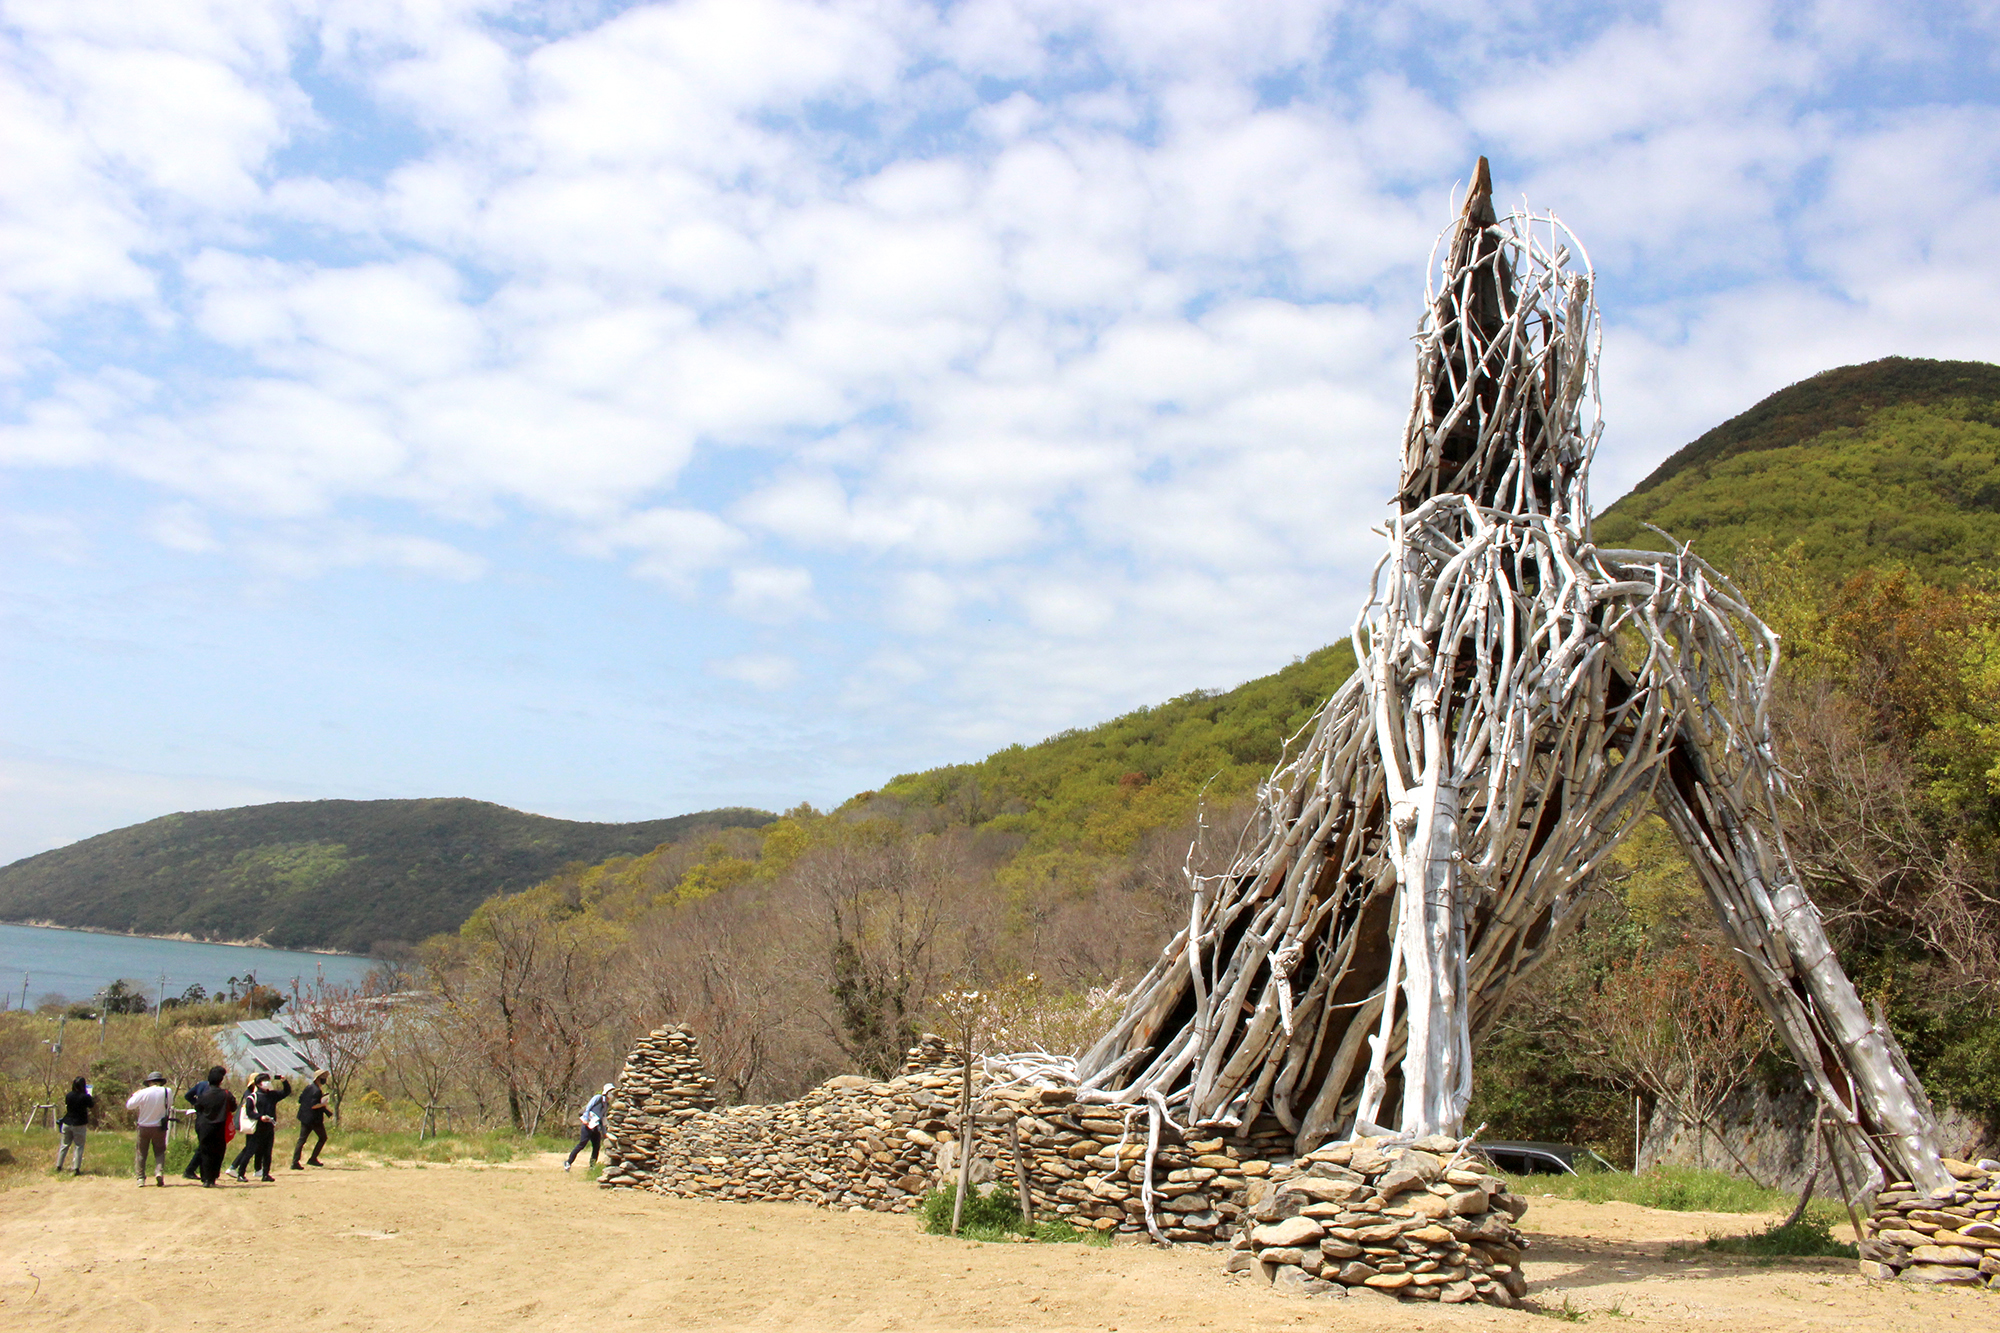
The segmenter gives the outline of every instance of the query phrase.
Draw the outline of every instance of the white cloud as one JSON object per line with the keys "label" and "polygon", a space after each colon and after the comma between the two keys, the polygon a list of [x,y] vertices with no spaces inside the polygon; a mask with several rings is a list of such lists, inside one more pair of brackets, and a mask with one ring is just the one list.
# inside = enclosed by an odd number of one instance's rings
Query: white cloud
{"label": "white cloud", "polygon": [[726,604],[733,613],[751,620],[779,623],[824,614],[813,597],[813,578],[809,570],[798,567],[753,566],[731,570]]}
{"label": "white cloud", "polygon": [[[1357,10],[1303,0],[1244,6],[1068,0],[707,0],[519,11],[475,0],[80,3],[16,3],[0,85],[0,273],[1,462],[25,477],[110,479],[143,493],[124,520],[167,549],[241,561],[265,578],[364,566],[475,580],[490,548],[553,569],[566,551],[670,591],[688,614],[815,628],[841,643],[812,679],[897,734],[1016,739],[1198,683],[1225,685],[1345,631],[1395,465],[1425,254],[1476,151],[1492,154],[1503,196],[1557,209],[1591,246],[1607,320],[1604,500],[1721,416],[1826,365],[1890,353],[2000,357],[1990,239],[2000,218],[2000,113],[1980,88],[1995,51],[1974,10],[1915,19],[1882,4],[1626,6],[1557,15],[1524,4],[1437,0]],[[868,701],[899,672],[927,681],[924,707]],[[710,665],[711,674],[776,690],[782,671]],[[1971,93],[1926,92],[1945,65]],[[1457,87],[1431,71],[1478,70]]]}
{"label": "white cloud", "polygon": [[795,659],[779,653],[749,653],[711,661],[707,666],[711,673],[722,678],[747,684],[764,691],[780,690],[793,683],[798,678],[799,666]]}

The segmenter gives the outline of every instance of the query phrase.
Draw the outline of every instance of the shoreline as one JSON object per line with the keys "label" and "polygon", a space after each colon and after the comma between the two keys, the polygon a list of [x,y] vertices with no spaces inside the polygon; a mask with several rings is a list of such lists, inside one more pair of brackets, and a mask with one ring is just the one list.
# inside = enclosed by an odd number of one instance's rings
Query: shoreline
{"label": "shoreline", "polygon": [[244,940],[222,940],[201,938],[186,933],[156,934],[89,926],[71,925],[45,920],[0,920],[0,925],[8,925],[86,933],[133,939],[145,939],[265,950],[327,957],[372,960],[372,956],[322,948],[290,947],[272,945],[260,938]]}

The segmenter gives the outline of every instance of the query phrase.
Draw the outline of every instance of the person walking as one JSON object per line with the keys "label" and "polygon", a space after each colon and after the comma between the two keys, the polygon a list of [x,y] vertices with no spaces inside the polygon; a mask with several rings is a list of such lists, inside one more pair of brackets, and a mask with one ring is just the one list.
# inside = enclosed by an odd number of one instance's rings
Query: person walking
{"label": "person walking", "polygon": [[[197,1133],[197,1145],[182,1173],[184,1179],[191,1181],[199,1181],[202,1158],[199,1147],[199,1137]],[[200,1098],[209,1086],[205,1077],[193,1085],[184,1095],[184,1100],[191,1106],[198,1106]]]}
{"label": "person walking", "polygon": [[62,1171],[72,1149],[74,1149],[74,1175],[81,1176],[85,1142],[95,1102],[84,1077],[78,1076],[65,1096],[65,1110],[59,1122],[60,1144],[56,1165],[57,1174]]}
{"label": "person walking", "polygon": [[320,1160],[320,1153],[327,1143],[325,1124],[327,1107],[324,1090],[330,1078],[329,1070],[321,1069],[314,1072],[313,1077],[300,1092],[297,1108],[299,1132],[291,1165],[292,1170],[303,1170],[300,1159],[309,1135],[318,1135],[307,1164],[313,1166],[325,1166]]}
{"label": "person walking", "polygon": [[246,1183],[245,1167],[256,1167],[261,1182],[272,1182],[270,1170],[278,1104],[291,1096],[292,1090],[288,1080],[280,1078],[274,1083],[269,1073],[260,1072],[253,1077],[251,1085],[246,1091],[240,1120],[245,1131],[245,1141],[231,1169],[239,1182]]}
{"label": "person walking", "polygon": [[596,1166],[603,1134],[604,1121],[608,1111],[608,1098],[615,1088],[615,1083],[606,1083],[600,1092],[587,1103],[582,1113],[579,1139],[566,1160],[564,1170],[569,1171],[576,1158],[586,1145],[590,1148],[589,1166]]}
{"label": "person walking", "polygon": [[143,1086],[127,1098],[126,1109],[133,1114],[136,1128],[135,1160],[138,1185],[144,1188],[149,1148],[155,1156],[156,1185],[164,1187],[164,1168],[166,1160],[168,1118],[171,1113],[171,1101],[164,1074],[154,1071],[146,1076]]}
{"label": "person walking", "polygon": [[199,1172],[203,1187],[214,1187],[223,1167],[223,1159],[233,1120],[238,1111],[238,1101],[225,1086],[227,1071],[221,1066],[211,1067],[198,1097],[194,1097]]}

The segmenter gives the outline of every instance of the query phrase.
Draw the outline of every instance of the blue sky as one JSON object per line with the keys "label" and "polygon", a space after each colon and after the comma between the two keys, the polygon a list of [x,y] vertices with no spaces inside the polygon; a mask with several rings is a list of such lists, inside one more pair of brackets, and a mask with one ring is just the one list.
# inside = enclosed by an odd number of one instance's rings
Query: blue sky
{"label": "blue sky", "polygon": [[1405,408],[1424,260],[1477,153],[1491,155],[1501,195],[1558,213],[1591,249],[1606,329],[1598,500],[1613,499],[1681,443],[1781,386],[1827,367],[1893,354],[2000,360],[2000,48],[1995,4],[1312,4],[699,0],[673,4],[0,0],[0,551],[0,861],[173,810],[292,798],[469,795],[570,818],[631,819],[723,804],[831,804],[889,777],[1264,673],[1346,632],[1373,558]]}

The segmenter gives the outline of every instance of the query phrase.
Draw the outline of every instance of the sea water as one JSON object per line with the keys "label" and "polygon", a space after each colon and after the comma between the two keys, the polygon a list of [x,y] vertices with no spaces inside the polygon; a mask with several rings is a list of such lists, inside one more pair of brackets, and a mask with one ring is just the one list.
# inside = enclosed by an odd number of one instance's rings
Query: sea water
{"label": "sea water", "polygon": [[288,992],[294,979],[307,986],[322,977],[334,983],[359,983],[374,964],[364,957],[138,937],[54,928],[0,924],[0,1007],[21,1007],[25,991],[29,1007],[56,995],[68,1001],[85,1001],[113,980],[122,979],[153,1004],[163,993],[177,997],[196,983],[208,991],[227,990],[229,979],[254,974],[256,982]]}

